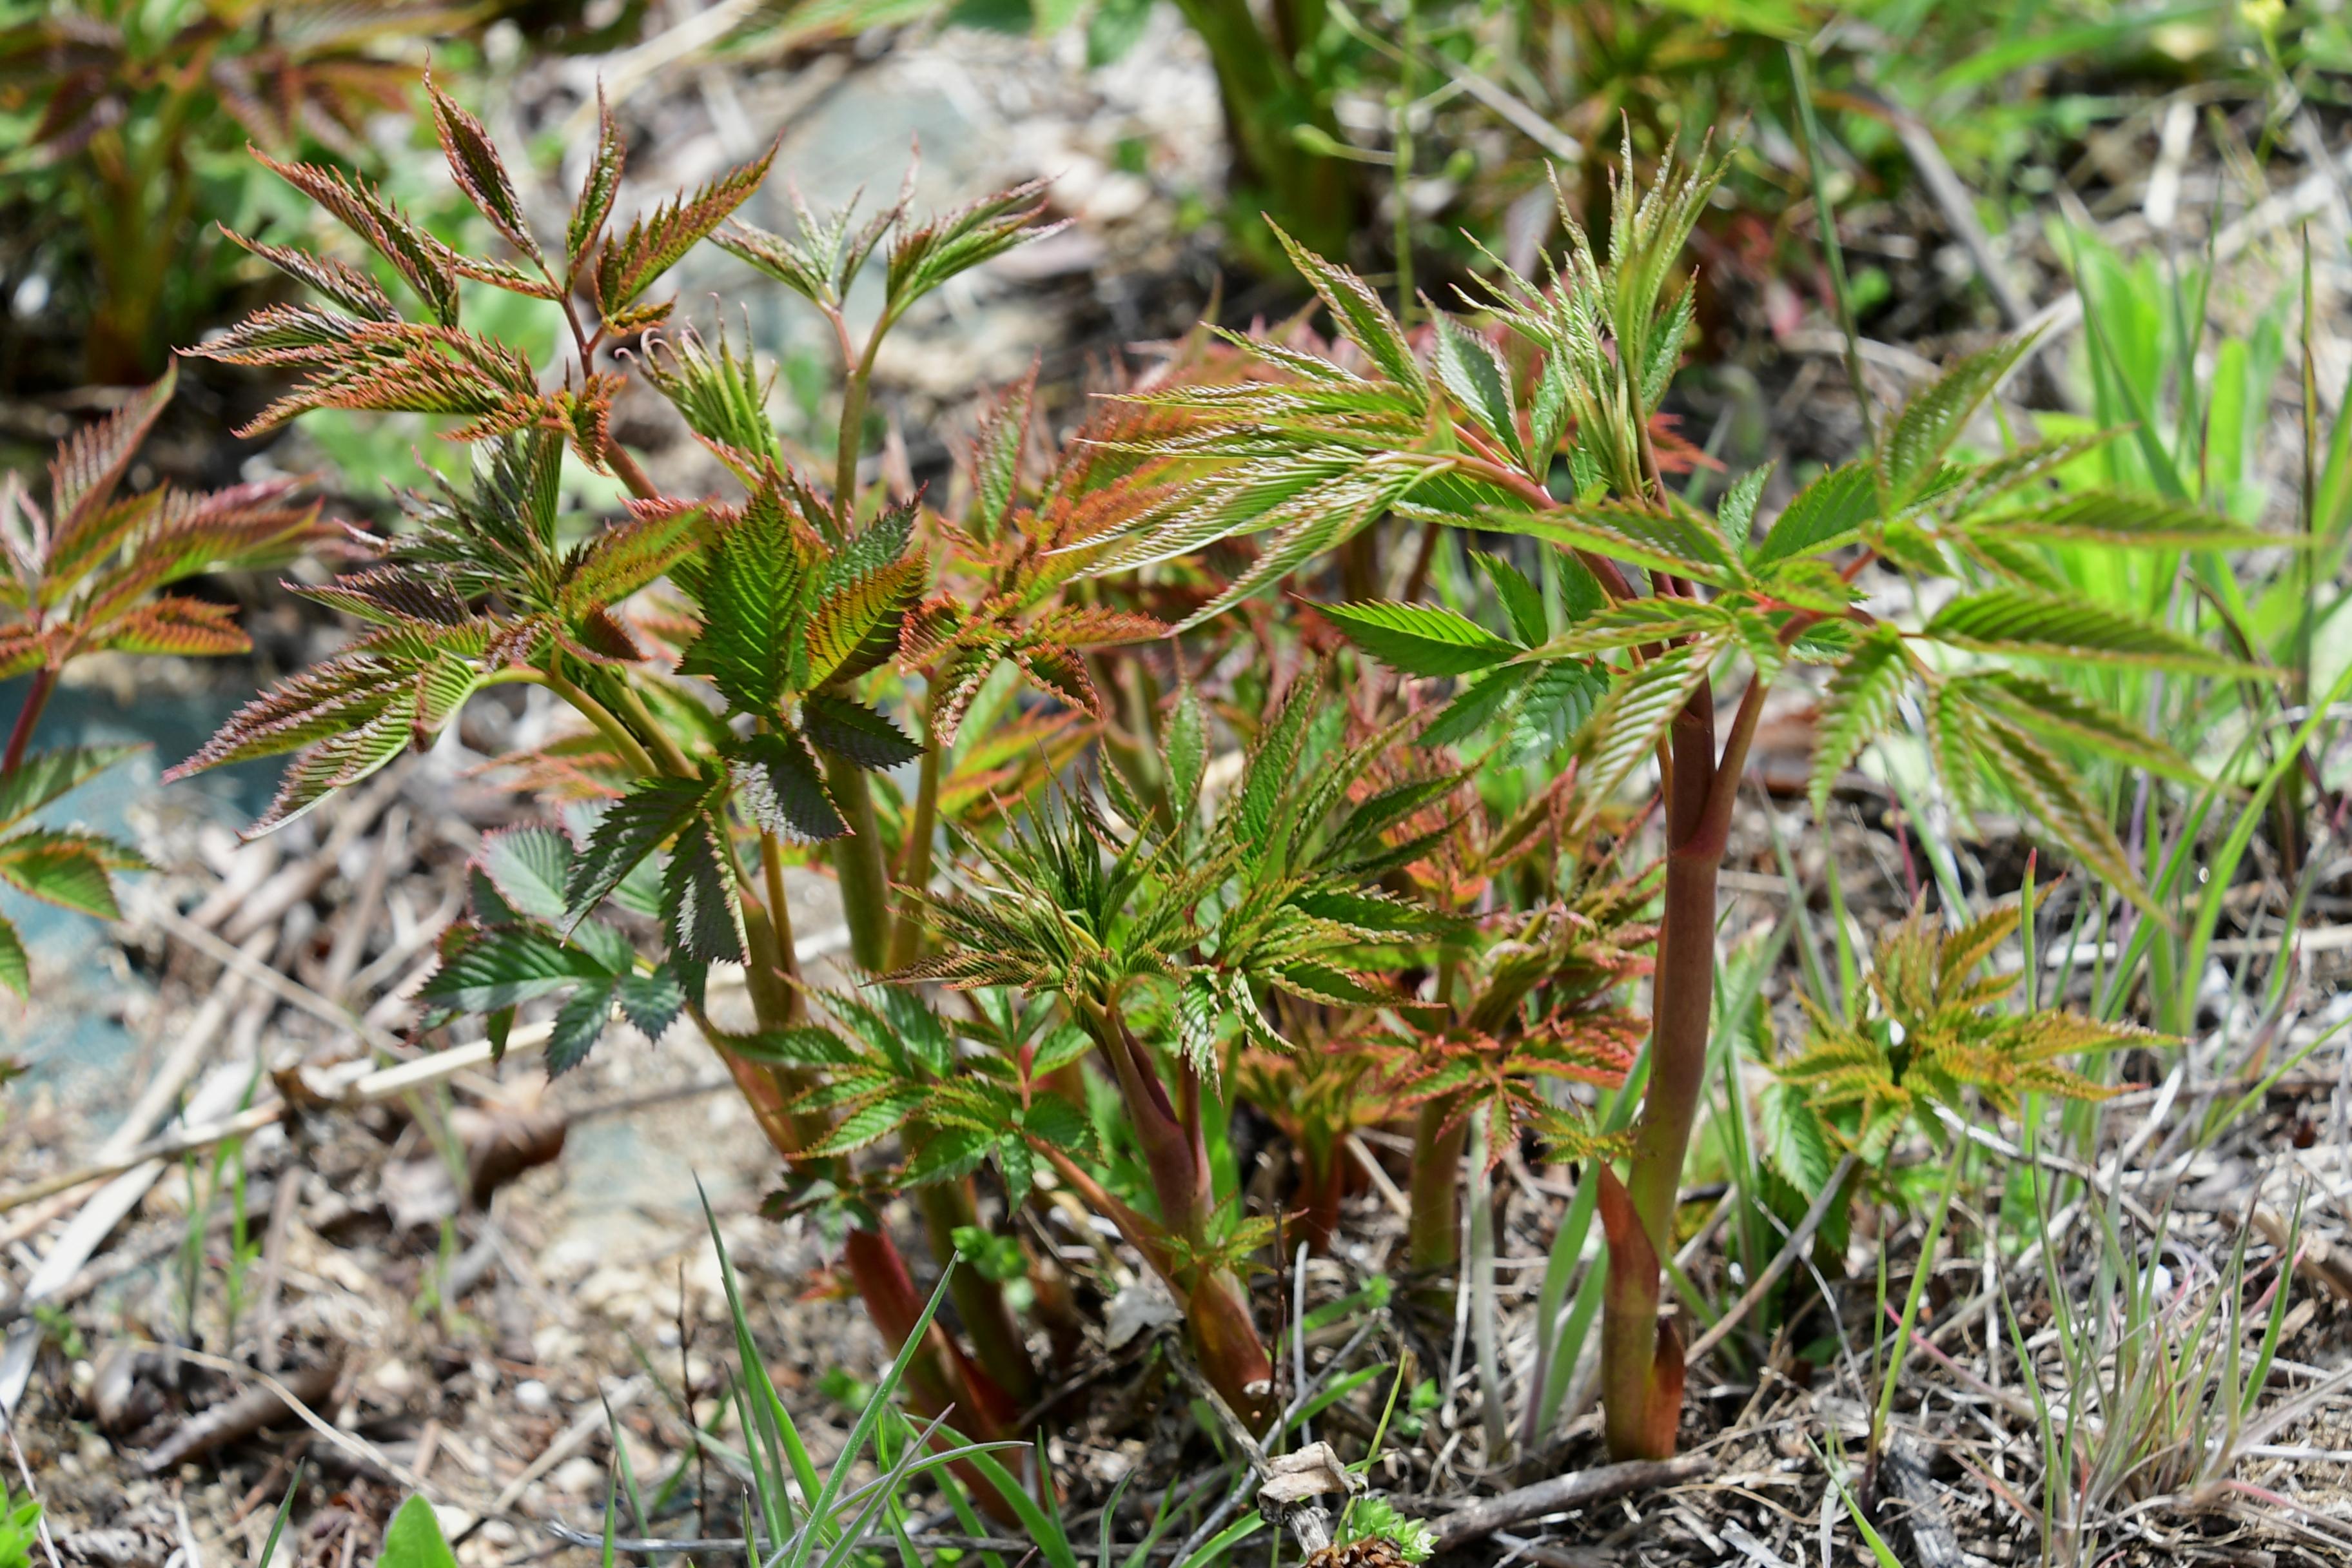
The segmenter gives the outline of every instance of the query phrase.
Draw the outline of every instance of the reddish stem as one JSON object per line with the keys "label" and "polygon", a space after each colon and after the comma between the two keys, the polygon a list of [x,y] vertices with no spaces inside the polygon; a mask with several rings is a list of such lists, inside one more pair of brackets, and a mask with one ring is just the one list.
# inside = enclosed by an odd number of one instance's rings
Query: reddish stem
{"label": "reddish stem", "polygon": [[20,767],[31,737],[56,684],[57,673],[53,667],[45,666],[34,673],[24,701],[7,740],[5,756],[0,756],[0,778],[14,774]]}

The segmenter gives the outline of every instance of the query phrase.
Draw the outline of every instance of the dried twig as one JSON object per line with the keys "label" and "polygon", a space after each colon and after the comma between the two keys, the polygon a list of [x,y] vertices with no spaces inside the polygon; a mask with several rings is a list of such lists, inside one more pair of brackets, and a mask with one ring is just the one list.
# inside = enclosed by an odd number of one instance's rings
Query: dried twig
{"label": "dried twig", "polygon": [[1712,1455],[1693,1454],[1661,1461],[1635,1461],[1604,1466],[1557,1477],[1475,1502],[1445,1518],[1437,1527],[1437,1550],[1444,1552],[1469,1544],[1500,1530],[1546,1515],[1644,1490],[1683,1483],[1712,1471],[1717,1463]]}

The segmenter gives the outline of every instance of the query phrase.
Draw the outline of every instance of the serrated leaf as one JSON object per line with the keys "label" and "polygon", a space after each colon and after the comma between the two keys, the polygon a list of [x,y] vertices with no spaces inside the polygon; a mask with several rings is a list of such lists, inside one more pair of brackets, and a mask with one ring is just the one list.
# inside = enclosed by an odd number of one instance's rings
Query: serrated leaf
{"label": "serrated leaf", "polygon": [[1744,581],[1744,571],[1711,522],[1683,510],[1664,514],[1632,506],[1598,502],[1537,512],[1491,508],[1478,519],[1481,528],[1527,535],[1632,564],[1721,586],[1735,586]]}
{"label": "serrated leaf", "polygon": [[1958,360],[1935,382],[1911,397],[1881,442],[1880,457],[1888,491],[1899,500],[1912,495],[1934,471],[1975,412],[2033,340],[2021,335]]}
{"label": "serrated leaf", "polygon": [[549,1078],[561,1076],[583,1061],[603,1035],[610,1021],[614,1000],[614,982],[610,978],[582,984],[559,1008],[552,1021],[544,1060]]}
{"label": "serrated leaf", "polygon": [[619,186],[625,158],[625,148],[599,80],[597,87],[598,137],[596,149],[567,226],[567,244],[573,277],[577,279],[606,220]]}
{"label": "serrated leaf", "polygon": [[1834,672],[1824,697],[1817,724],[1811,783],[1811,795],[1817,810],[1825,804],[1839,777],[1871,741],[1888,728],[1895,719],[1897,700],[1915,672],[1899,634],[1883,624],[1874,628]]}
{"label": "serrated leaf", "polygon": [[647,973],[629,973],[617,978],[614,995],[625,1019],[649,1040],[657,1043],[685,1009],[688,1000],[684,983],[672,964],[665,963]]}
{"label": "serrated leaf", "polygon": [[758,188],[775,155],[778,145],[772,142],[767,152],[752,162],[729,171],[689,195],[683,194],[634,222],[627,232],[607,238],[599,253],[596,272],[599,308],[610,318],[628,306],[696,244],[718,227]]}
{"label": "serrated leaf", "polygon": [[1637,766],[1654,753],[1657,744],[1698,684],[1707,677],[1709,665],[1725,639],[1719,635],[1680,644],[1618,679],[1587,727],[1580,765],[1578,791],[1591,810],[1609,799]]}
{"label": "serrated leaf", "polygon": [[1318,605],[1318,612],[1339,626],[1349,638],[1371,657],[1405,673],[1430,678],[1471,674],[1501,663],[1522,652],[1520,647],[1454,611],[1433,605],[1377,601],[1359,604]]}
{"label": "serrated leaf", "polygon": [[502,162],[484,125],[433,83],[428,68],[424,82],[434,110],[436,133],[455,183],[494,227],[523,254],[536,261],[542,256]]}
{"label": "serrated leaf", "polygon": [[1436,331],[1436,365],[1441,382],[1473,421],[1523,467],[1526,463],[1507,370],[1493,344],[1443,312],[1433,312]]}
{"label": "serrated leaf", "polygon": [[703,627],[679,661],[679,672],[707,676],[739,711],[762,717],[772,714],[785,688],[805,629],[804,602],[811,575],[780,500],[771,488],[756,492],[741,518],[719,531],[707,549],[689,589],[703,620]]}
{"label": "serrated leaf", "polygon": [[1546,641],[1549,629],[1540,590],[1514,564],[1499,555],[1481,551],[1472,552],[1472,558],[1493,584],[1517,640],[1530,647]]}
{"label": "serrated leaf", "polygon": [[920,757],[923,749],[902,731],[890,719],[860,702],[819,692],[803,700],[801,728],[807,741],[817,749],[845,756],[867,770],[888,770]]}
{"label": "serrated leaf", "polygon": [[565,918],[574,925],[610,895],[626,876],[664,844],[697,820],[711,787],[701,779],[656,778],[643,782],[606,810],[570,868],[565,892]]}
{"label": "serrated leaf", "polygon": [[564,890],[573,858],[571,841],[552,826],[528,826],[500,830],[484,837],[480,868],[510,910],[552,923],[562,921],[568,907]]}
{"label": "serrated leaf", "polygon": [[898,1129],[922,1106],[928,1096],[927,1090],[910,1089],[885,1095],[861,1105],[845,1116],[826,1138],[805,1152],[810,1158],[846,1154],[871,1144]]}
{"label": "serrated leaf", "polygon": [[1559,660],[1538,667],[1536,678],[1528,683],[1511,726],[1511,758],[1516,761],[1548,755],[1579,733],[1610,688],[1606,668],[1572,660]]}
{"label": "serrated leaf", "polygon": [[1997,709],[2013,722],[2050,737],[2067,741],[2194,786],[2207,782],[2193,764],[2162,739],[2144,733],[2126,720],[2086,700],[2072,689],[2019,669],[1975,672],[1953,679],[1977,705]]}
{"label": "serrated leaf", "polygon": [[5,917],[0,917],[0,985],[24,998],[29,998],[30,968],[28,956],[16,926]]}
{"label": "serrated leaf", "polygon": [[1824,472],[1794,497],[1774,521],[1764,540],[1748,552],[1750,566],[1760,571],[1779,562],[1813,556],[1857,540],[1864,524],[1878,516],[1879,503],[1874,477],[1867,462],[1856,461]]}
{"label": "serrated leaf", "polygon": [[136,743],[59,748],[26,753],[16,771],[0,778],[0,828],[10,827],[98,773],[147,748]]}
{"label": "serrated leaf", "polygon": [[2020,654],[2046,658],[2079,658],[2217,675],[2275,675],[2216,653],[2168,628],[2089,600],[2063,598],[2011,586],[1962,595],[1948,603],[1926,626],[1927,635],[1954,646],[1983,652]]}
{"label": "serrated leaf", "polygon": [[1170,797],[1179,816],[1188,816],[1197,805],[1207,757],[1207,719],[1197,690],[1180,659],[1181,688],[1170,712],[1163,741],[1163,753],[1170,783]]}
{"label": "serrated leaf", "polygon": [[1507,665],[1485,674],[1461,690],[1437,717],[1413,739],[1416,746],[1430,748],[1459,745],[1470,739],[1503,712],[1522,689],[1545,668],[1538,664]]}
{"label": "serrated leaf", "polygon": [[582,949],[563,943],[545,929],[526,925],[501,925],[469,933],[421,988],[423,997],[469,1012],[488,1013],[550,994],[582,980],[608,980],[612,973],[595,957]]}
{"label": "serrated leaf", "polygon": [[1809,1200],[1817,1196],[1827,1184],[1834,1165],[1825,1129],[1802,1093],[1791,1085],[1776,1080],[1764,1086],[1757,1100],[1759,1141],[1771,1167]]}
{"label": "serrated leaf", "polygon": [[665,870],[662,886],[662,919],[680,954],[702,963],[741,962],[743,953],[729,889],[729,881],[707,821],[698,818],[680,833]]}
{"label": "serrated leaf", "polygon": [[743,812],[761,830],[799,840],[820,841],[836,838],[849,831],[826,789],[816,763],[799,736],[787,731],[755,733],[742,741],[730,764],[730,774]]}
{"label": "serrated leaf", "polygon": [[72,838],[31,832],[0,842],[0,879],[37,899],[106,921],[121,916],[105,863],[90,847]]}
{"label": "serrated leaf", "polygon": [[2297,547],[2306,542],[2303,535],[2268,534],[2221,514],[2153,497],[2095,492],[2076,495],[2052,505],[1969,520],[1963,526],[1971,539],[1998,538],[2021,542],[2068,542],[2140,549],[2242,549],[2262,546]]}
{"label": "serrated leaf", "polygon": [[368,183],[319,164],[281,163],[255,149],[251,155],[330,213],[383,257],[428,306],[442,327],[454,327],[459,316],[457,275],[448,250]]}
{"label": "serrated leaf", "polygon": [[[1978,709],[1963,721],[1960,732],[1976,742],[1982,759],[2007,787],[2100,878],[2160,921],[2169,918],[2141,882],[2105,812],[2086,795],[2082,781],[2026,731],[1997,712]],[[1966,699],[1947,687],[1940,705],[1948,708]]]}
{"label": "serrated leaf", "polygon": [[1376,291],[1354,274],[1309,251],[1276,225],[1273,229],[1292,263],[1326,304],[1340,331],[1363,351],[1383,374],[1411,397],[1416,410],[1428,403],[1428,387],[1417,361],[1404,339],[1402,329]]}

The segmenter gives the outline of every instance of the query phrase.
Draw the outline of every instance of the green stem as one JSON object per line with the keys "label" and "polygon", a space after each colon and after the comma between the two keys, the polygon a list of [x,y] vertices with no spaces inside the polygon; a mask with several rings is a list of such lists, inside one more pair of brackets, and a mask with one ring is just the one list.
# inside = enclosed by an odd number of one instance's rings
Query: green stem
{"label": "green stem", "polygon": [[855,522],[857,469],[862,446],[863,426],[873,367],[882,340],[893,319],[886,312],[874,327],[863,353],[854,366],[844,366],[846,372],[835,461],[835,493],[837,525],[845,536]]}
{"label": "green stem", "polygon": [[[942,746],[938,738],[930,702],[927,700],[923,723],[923,752],[919,765],[917,791],[903,852],[901,886],[920,890],[930,882],[939,794],[943,768]],[[899,907],[892,920],[887,951],[889,969],[896,970],[911,963],[919,954],[923,930],[918,910],[910,904]]]}
{"label": "green stem", "polygon": [[856,763],[828,752],[824,756],[827,786],[848,826],[848,833],[831,841],[829,847],[838,880],[845,919],[850,931],[852,952],[856,963],[869,973],[885,973],[890,937],[890,910],[887,870],[867,774]]}
{"label": "green stem", "polygon": [[698,771],[670,734],[646,707],[641,695],[623,678],[614,683],[615,700],[629,719],[648,737],[651,749],[665,769],[677,776],[692,777]]}
{"label": "green stem", "polygon": [[484,685],[510,681],[540,685],[556,693],[604,734],[622,755],[623,761],[642,775],[653,775],[663,772],[643,744],[610,710],[557,671],[519,668],[492,676]]}
{"label": "green stem", "polygon": [[[1467,1118],[1446,1126],[1448,1108],[1441,1101],[1423,1105],[1416,1116],[1412,1164],[1410,1175],[1409,1266],[1415,1274],[1430,1278],[1432,1292],[1437,1291],[1437,1280],[1456,1267],[1459,1251],[1459,1174],[1467,1132]],[[1450,1292],[1442,1299],[1450,1309]]]}

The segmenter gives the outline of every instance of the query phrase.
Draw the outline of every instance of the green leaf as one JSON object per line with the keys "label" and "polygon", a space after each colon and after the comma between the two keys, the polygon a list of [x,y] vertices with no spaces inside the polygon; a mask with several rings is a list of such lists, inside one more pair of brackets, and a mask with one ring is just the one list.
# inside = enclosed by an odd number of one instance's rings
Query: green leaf
{"label": "green leaf", "polygon": [[484,837],[480,868],[510,909],[551,923],[562,921],[568,908],[564,890],[574,856],[571,843],[556,827],[528,826],[497,831]]}
{"label": "green leaf", "polygon": [[1205,713],[1197,690],[1180,659],[1180,690],[1171,710],[1164,735],[1163,754],[1169,775],[1171,799],[1180,816],[1189,816],[1198,803],[1200,786],[1204,773],[1207,752],[1207,729]]}
{"label": "green leaf", "polygon": [[785,688],[807,625],[804,605],[811,576],[779,497],[772,487],[754,493],[741,518],[721,531],[707,548],[701,570],[692,577],[691,591],[704,625],[678,664],[680,673],[708,676],[737,710],[761,717],[772,716]]}
{"label": "green leaf", "polygon": [[1672,641],[1685,637],[1719,635],[1732,629],[1734,613],[1719,603],[1671,595],[1654,595],[1623,601],[1576,623],[1570,628],[1531,651],[1529,661],[1584,657],[1612,650]]}
{"label": "green leaf", "polygon": [[2087,700],[2071,689],[2018,669],[1972,672],[1951,681],[1975,705],[1998,710],[2010,721],[2049,737],[2071,742],[2126,763],[2195,786],[2208,783],[2190,762],[2162,739],[2144,733],[2126,719]]}
{"label": "green leaf", "polygon": [[1322,299],[1341,332],[1359,346],[1390,380],[1410,395],[1416,408],[1427,405],[1428,385],[1396,320],[1375,290],[1355,275],[1307,250],[1276,225],[1274,230],[1292,263]]}
{"label": "green leaf", "polygon": [[1827,1184],[1835,1163],[1823,1126],[1800,1089],[1776,1080],[1764,1086],[1757,1100],[1759,1140],[1772,1168],[1809,1200],[1817,1196]]}
{"label": "green leaf", "polygon": [[105,864],[87,845],[69,839],[58,841],[47,835],[28,834],[0,843],[0,879],[39,900],[104,920],[119,919],[120,912]]}
{"label": "green leaf", "polygon": [[2051,506],[1969,520],[1964,526],[1972,538],[1996,537],[2021,542],[2070,542],[2142,549],[2240,549],[2262,546],[2297,547],[2305,542],[2304,535],[2267,534],[2221,514],[2151,497],[2095,492],[2074,496]]}
{"label": "green leaf", "polygon": [[1524,467],[1526,462],[1508,374],[1494,344],[1443,312],[1433,312],[1436,327],[1436,364],[1440,380],[1473,421]]}
{"label": "green leaf", "polygon": [[100,772],[146,748],[134,744],[68,747],[25,754],[16,771],[0,778],[0,828],[11,826]]}
{"label": "green leaf", "polygon": [[1729,487],[1717,510],[1717,530],[1737,547],[1744,549],[1748,542],[1755,512],[1761,491],[1775,465],[1769,461],[1745,474]]}
{"label": "green leaf", "polygon": [[1604,502],[1536,512],[1492,509],[1480,516],[1479,526],[1501,531],[1524,534],[1625,563],[1721,586],[1735,586],[1744,581],[1744,571],[1710,521],[1682,510],[1664,515],[1639,508]]}
{"label": "green leaf", "polygon": [[1233,808],[1239,839],[1245,847],[1262,844],[1273,821],[1277,802],[1293,781],[1300,747],[1316,710],[1322,685],[1322,669],[1313,667],[1295,678],[1285,696],[1283,706],[1264,728],[1245,766],[1242,787]]}
{"label": "green leaf", "polygon": [[1823,806],[1839,776],[1868,743],[1893,723],[1898,697],[1915,671],[1898,632],[1883,623],[1874,627],[1832,677],[1818,720],[1811,787],[1815,807]]}
{"label": "green leaf", "polygon": [[1545,641],[1549,630],[1541,592],[1517,567],[1499,555],[1482,551],[1472,552],[1472,558],[1494,586],[1517,639],[1530,647]]}
{"label": "green leaf", "polygon": [[[2169,919],[2139,879],[2105,810],[2088,797],[2077,774],[2056,759],[2029,733],[1992,710],[1978,710],[1958,726],[1959,732],[1976,741],[1980,756],[1998,778],[2097,875],[2160,921]],[[1945,707],[1965,697],[1948,687],[1942,694]]]}
{"label": "green leaf", "polygon": [[624,879],[664,844],[696,820],[711,788],[701,779],[656,778],[643,782],[606,811],[571,867],[566,884],[566,919],[575,925],[614,890]]}
{"label": "green leaf", "polygon": [[2090,600],[2063,598],[2013,586],[1956,597],[1936,615],[1926,628],[1927,635],[1951,645],[1981,652],[2010,653],[2046,658],[2080,658],[2198,673],[2235,676],[2273,674],[2214,652],[2172,630]]}
{"label": "green leaf", "polygon": [[387,1532],[377,1568],[457,1568],[457,1560],[447,1545],[432,1506],[421,1496],[411,1496],[397,1511]]}
{"label": "green leaf", "polygon": [[1414,745],[1430,748],[1460,745],[1496,718],[1545,666],[1528,664],[1507,665],[1486,673],[1461,691],[1414,740]]}
{"label": "green leaf", "polygon": [[1572,660],[1559,660],[1542,666],[1535,680],[1530,683],[1511,728],[1511,756],[1516,761],[1548,755],[1579,733],[1610,688],[1606,668]]}
{"label": "green leaf", "polygon": [[730,773],[742,810],[761,830],[801,840],[820,841],[840,837],[848,831],[824,784],[817,763],[800,736],[789,731],[756,733],[741,741],[730,763]]}
{"label": "green leaf", "polygon": [[29,998],[30,970],[28,955],[16,926],[4,917],[0,917],[0,986],[14,992],[21,997]]}
{"label": "green leaf", "polygon": [[601,79],[597,83],[598,139],[594,153],[567,226],[567,248],[572,259],[572,275],[577,279],[609,215],[619,185],[625,159],[625,146],[606,101]]}
{"label": "green leaf", "polygon": [[649,1040],[657,1043],[686,1007],[688,999],[683,981],[672,964],[665,963],[649,973],[632,973],[620,976],[615,984],[615,999],[629,1023]]}
{"label": "green leaf", "polygon": [[1934,474],[1946,453],[1978,408],[2033,340],[2021,336],[1962,358],[1908,402],[1881,443],[1880,457],[1888,491],[1899,500],[1913,494],[1924,480]]}
{"label": "green leaf", "polygon": [[1864,525],[1877,515],[1879,509],[1874,478],[1867,462],[1856,461],[1824,472],[1794,497],[1775,520],[1765,539],[1748,552],[1748,564],[1759,571],[1781,561],[1811,556],[1857,540]]}
{"label": "green leaf", "polygon": [[1637,766],[1654,754],[1658,742],[1698,684],[1707,678],[1710,664],[1727,633],[1681,643],[1619,679],[1587,727],[1577,791],[1590,810],[1607,801]]}
{"label": "green leaf", "polygon": [[1317,608],[1370,656],[1405,673],[1426,678],[1472,674],[1506,661],[1522,651],[1519,646],[1491,632],[1450,609],[1432,605],[1374,601],[1361,604],[1320,605]]}
{"label": "green leaf", "polygon": [[855,700],[825,694],[813,694],[803,700],[801,727],[808,742],[818,749],[842,755],[869,770],[888,770],[920,757],[923,750],[886,716]]}
{"label": "green leaf", "polygon": [[930,1098],[929,1089],[914,1089],[897,1091],[869,1101],[847,1114],[824,1140],[805,1152],[812,1158],[850,1153],[872,1143],[898,1128]]}
{"label": "green leaf", "polygon": [[725,873],[707,820],[697,819],[679,835],[663,878],[663,925],[671,932],[679,953],[701,963],[741,962],[743,953]]}
{"label": "green leaf", "polygon": [[581,980],[600,981],[611,978],[611,971],[587,951],[564,943],[541,927],[512,925],[469,932],[421,989],[423,996],[468,1012],[488,1013],[551,994]]}
{"label": "green leaf", "polygon": [[1054,227],[1042,222],[1046,207],[1044,181],[1033,181],[1003,190],[899,233],[890,247],[886,275],[886,300],[894,320],[918,299],[954,277],[1045,234]]}
{"label": "green leaf", "polygon": [[596,270],[599,308],[608,318],[623,310],[702,238],[709,235],[759,187],[776,153],[773,143],[760,158],[727,172],[690,195],[681,195],[631,225],[626,233],[608,238],[599,253]]}
{"label": "green leaf", "polygon": [[583,985],[562,1003],[552,1022],[544,1061],[549,1077],[557,1077],[582,1063],[602,1036],[610,1021],[614,992],[614,981],[606,979]]}

